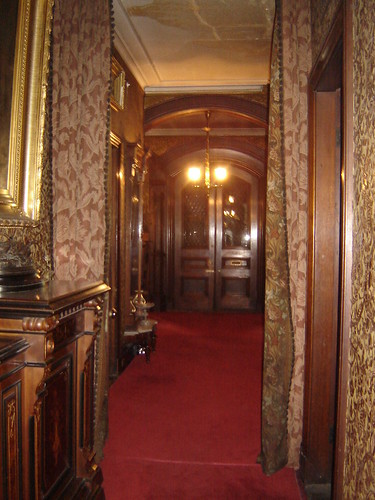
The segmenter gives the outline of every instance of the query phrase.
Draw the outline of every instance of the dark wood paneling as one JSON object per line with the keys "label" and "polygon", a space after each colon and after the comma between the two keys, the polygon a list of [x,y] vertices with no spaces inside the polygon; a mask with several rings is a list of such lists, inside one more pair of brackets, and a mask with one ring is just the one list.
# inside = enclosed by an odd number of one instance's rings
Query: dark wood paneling
{"label": "dark wood paneling", "polygon": [[207,109],[217,109],[226,110],[234,114],[236,113],[247,117],[260,126],[266,127],[268,122],[267,108],[258,103],[226,95],[222,96],[218,95],[203,95],[201,96],[191,96],[176,98],[155,106],[148,108],[145,112],[145,125],[146,131],[151,125],[154,126],[167,115],[188,113],[192,110]]}
{"label": "dark wood paneling", "polygon": [[39,394],[35,407],[35,421],[36,425],[35,438],[38,444],[37,448],[38,452],[35,462],[37,484],[39,484],[42,495],[47,498],[53,498],[55,491],[68,485],[75,475],[73,456],[73,445],[75,438],[73,424],[74,413],[73,400],[73,386],[72,373],[74,362],[72,354],[54,363],[53,368],[45,370],[46,376],[41,385],[42,390]]}
{"label": "dark wood paneling", "polygon": [[22,494],[22,452],[21,440],[22,430],[21,426],[22,410],[21,400],[22,384],[22,371],[15,375],[8,377],[0,383],[2,406],[2,440],[1,438],[2,446],[1,469],[2,473],[3,498],[8,500],[21,498]]}
{"label": "dark wood paneling", "polygon": [[109,200],[111,200],[109,236],[109,268],[108,281],[111,288],[110,292],[109,309],[109,331],[108,339],[109,361],[109,376],[112,380],[116,378],[118,374],[118,366],[117,362],[118,356],[118,342],[120,326],[119,316],[120,306],[119,300],[121,283],[122,278],[119,272],[120,260],[119,262],[120,239],[123,235],[123,228],[120,229],[120,213],[121,209],[120,200],[120,195],[123,188],[122,180],[124,179],[122,155],[122,147],[120,138],[111,132],[111,157],[108,187],[109,185]]}
{"label": "dark wood paneling", "polygon": [[90,452],[92,451],[94,444],[94,429],[92,423],[95,417],[94,412],[94,400],[95,396],[94,391],[95,384],[94,373],[94,345],[92,344],[87,352],[87,356],[84,365],[82,376],[83,376],[82,392],[82,418],[81,422],[82,428],[82,442],[81,447]]}
{"label": "dark wood paneling", "polygon": [[116,111],[112,110],[111,113],[111,130],[125,142],[134,143],[140,140],[143,136],[143,119],[144,113],[143,108],[144,92],[116,49],[114,51],[114,56],[124,70],[127,84],[126,89],[124,109]]}

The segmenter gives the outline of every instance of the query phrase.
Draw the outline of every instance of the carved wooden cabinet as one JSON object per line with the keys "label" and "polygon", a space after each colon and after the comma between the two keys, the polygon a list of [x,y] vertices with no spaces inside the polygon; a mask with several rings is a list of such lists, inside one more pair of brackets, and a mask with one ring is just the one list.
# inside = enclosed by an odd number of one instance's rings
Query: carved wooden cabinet
{"label": "carved wooden cabinet", "polygon": [[81,283],[52,281],[39,288],[23,291],[0,293],[0,379],[1,401],[1,456],[2,486],[0,498],[6,499],[73,498],[99,498],[104,496],[101,486],[102,478],[100,468],[95,464],[93,448],[95,412],[97,337],[100,332],[104,296],[109,287],[102,283]]}
{"label": "carved wooden cabinet", "polygon": [[0,469],[2,476],[1,489],[2,493],[1,498],[8,499],[22,497],[22,455],[21,451],[22,441],[22,396],[24,384],[24,352],[28,347],[27,342],[22,338],[4,338],[0,337],[0,382],[1,404],[0,410],[1,420],[1,440]]}

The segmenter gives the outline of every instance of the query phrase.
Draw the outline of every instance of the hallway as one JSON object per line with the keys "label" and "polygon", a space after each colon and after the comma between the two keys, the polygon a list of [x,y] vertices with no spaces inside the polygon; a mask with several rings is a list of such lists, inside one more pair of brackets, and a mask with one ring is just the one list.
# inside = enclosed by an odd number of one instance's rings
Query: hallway
{"label": "hallway", "polygon": [[270,477],[265,477],[256,461],[260,448],[260,409],[263,331],[261,315],[219,313],[154,313],[153,317],[158,320],[158,338],[156,351],[147,365],[143,356],[136,357],[110,389],[109,404],[109,437],[104,450],[104,458],[101,464],[104,477],[104,491],[108,500],[178,499],[286,499],[299,499],[300,495],[294,472],[288,468]]}

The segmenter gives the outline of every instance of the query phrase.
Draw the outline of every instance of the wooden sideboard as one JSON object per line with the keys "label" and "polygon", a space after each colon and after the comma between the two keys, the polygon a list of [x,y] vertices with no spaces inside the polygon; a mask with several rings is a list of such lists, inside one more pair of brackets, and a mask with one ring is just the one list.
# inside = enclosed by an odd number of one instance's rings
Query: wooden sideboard
{"label": "wooden sideboard", "polygon": [[95,398],[97,383],[97,337],[100,332],[104,297],[109,288],[102,282],[91,283],[52,281],[38,288],[14,292],[0,292],[0,346],[1,442],[0,467],[2,480],[0,499],[83,498],[104,498],[101,469],[96,465],[93,449],[95,418]]}

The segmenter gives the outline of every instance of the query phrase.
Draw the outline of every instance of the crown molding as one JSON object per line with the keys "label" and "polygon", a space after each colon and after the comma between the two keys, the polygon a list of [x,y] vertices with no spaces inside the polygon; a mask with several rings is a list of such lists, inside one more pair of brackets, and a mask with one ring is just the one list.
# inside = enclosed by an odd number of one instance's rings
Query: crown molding
{"label": "crown molding", "polygon": [[[153,128],[145,132],[145,136],[152,137],[162,137],[185,136],[204,136],[207,134],[204,130],[197,128],[178,128],[173,129],[161,128]],[[266,132],[265,128],[255,127],[250,127],[248,128],[218,128],[210,130],[210,136],[226,136],[224,137],[233,136],[238,137],[261,136],[265,136]]]}
{"label": "crown molding", "polygon": [[261,81],[253,84],[239,85],[191,85],[184,83],[184,85],[147,86],[144,89],[146,95],[153,95],[170,93],[177,94],[243,94],[258,93],[262,91],[264,86],[269,84],[267,82]]}
{"label": "crown molding", "polygon": [[166,80],[161,77],[162,68],[158,68],[157,61],[154,61],[143,41],[125,7],[122,0],[113,0],[113,8],[115,24],[114,33],[114,45],[130,71],[144,91],[146,95],[165,94],[241,94],[261,92],[264,86],[269,84],[269,78],[259,79],[244,78],[234,79],[224,71],[219,79],[210,80],[209,76],[201,80],[197,79],[191,80],[177,78]]}
{"label": "crown molding", "polygon": [[[114,44],[117,50],[139,84],[143,88],[151,81],[161,81],[155,69],[149,56],[137,34],[120,0],[113,0],[113,8],[115,21],[114,40]],[[126,41],[123,35],[126,33]],[[141,70],[141,66],[146,69]]]}

